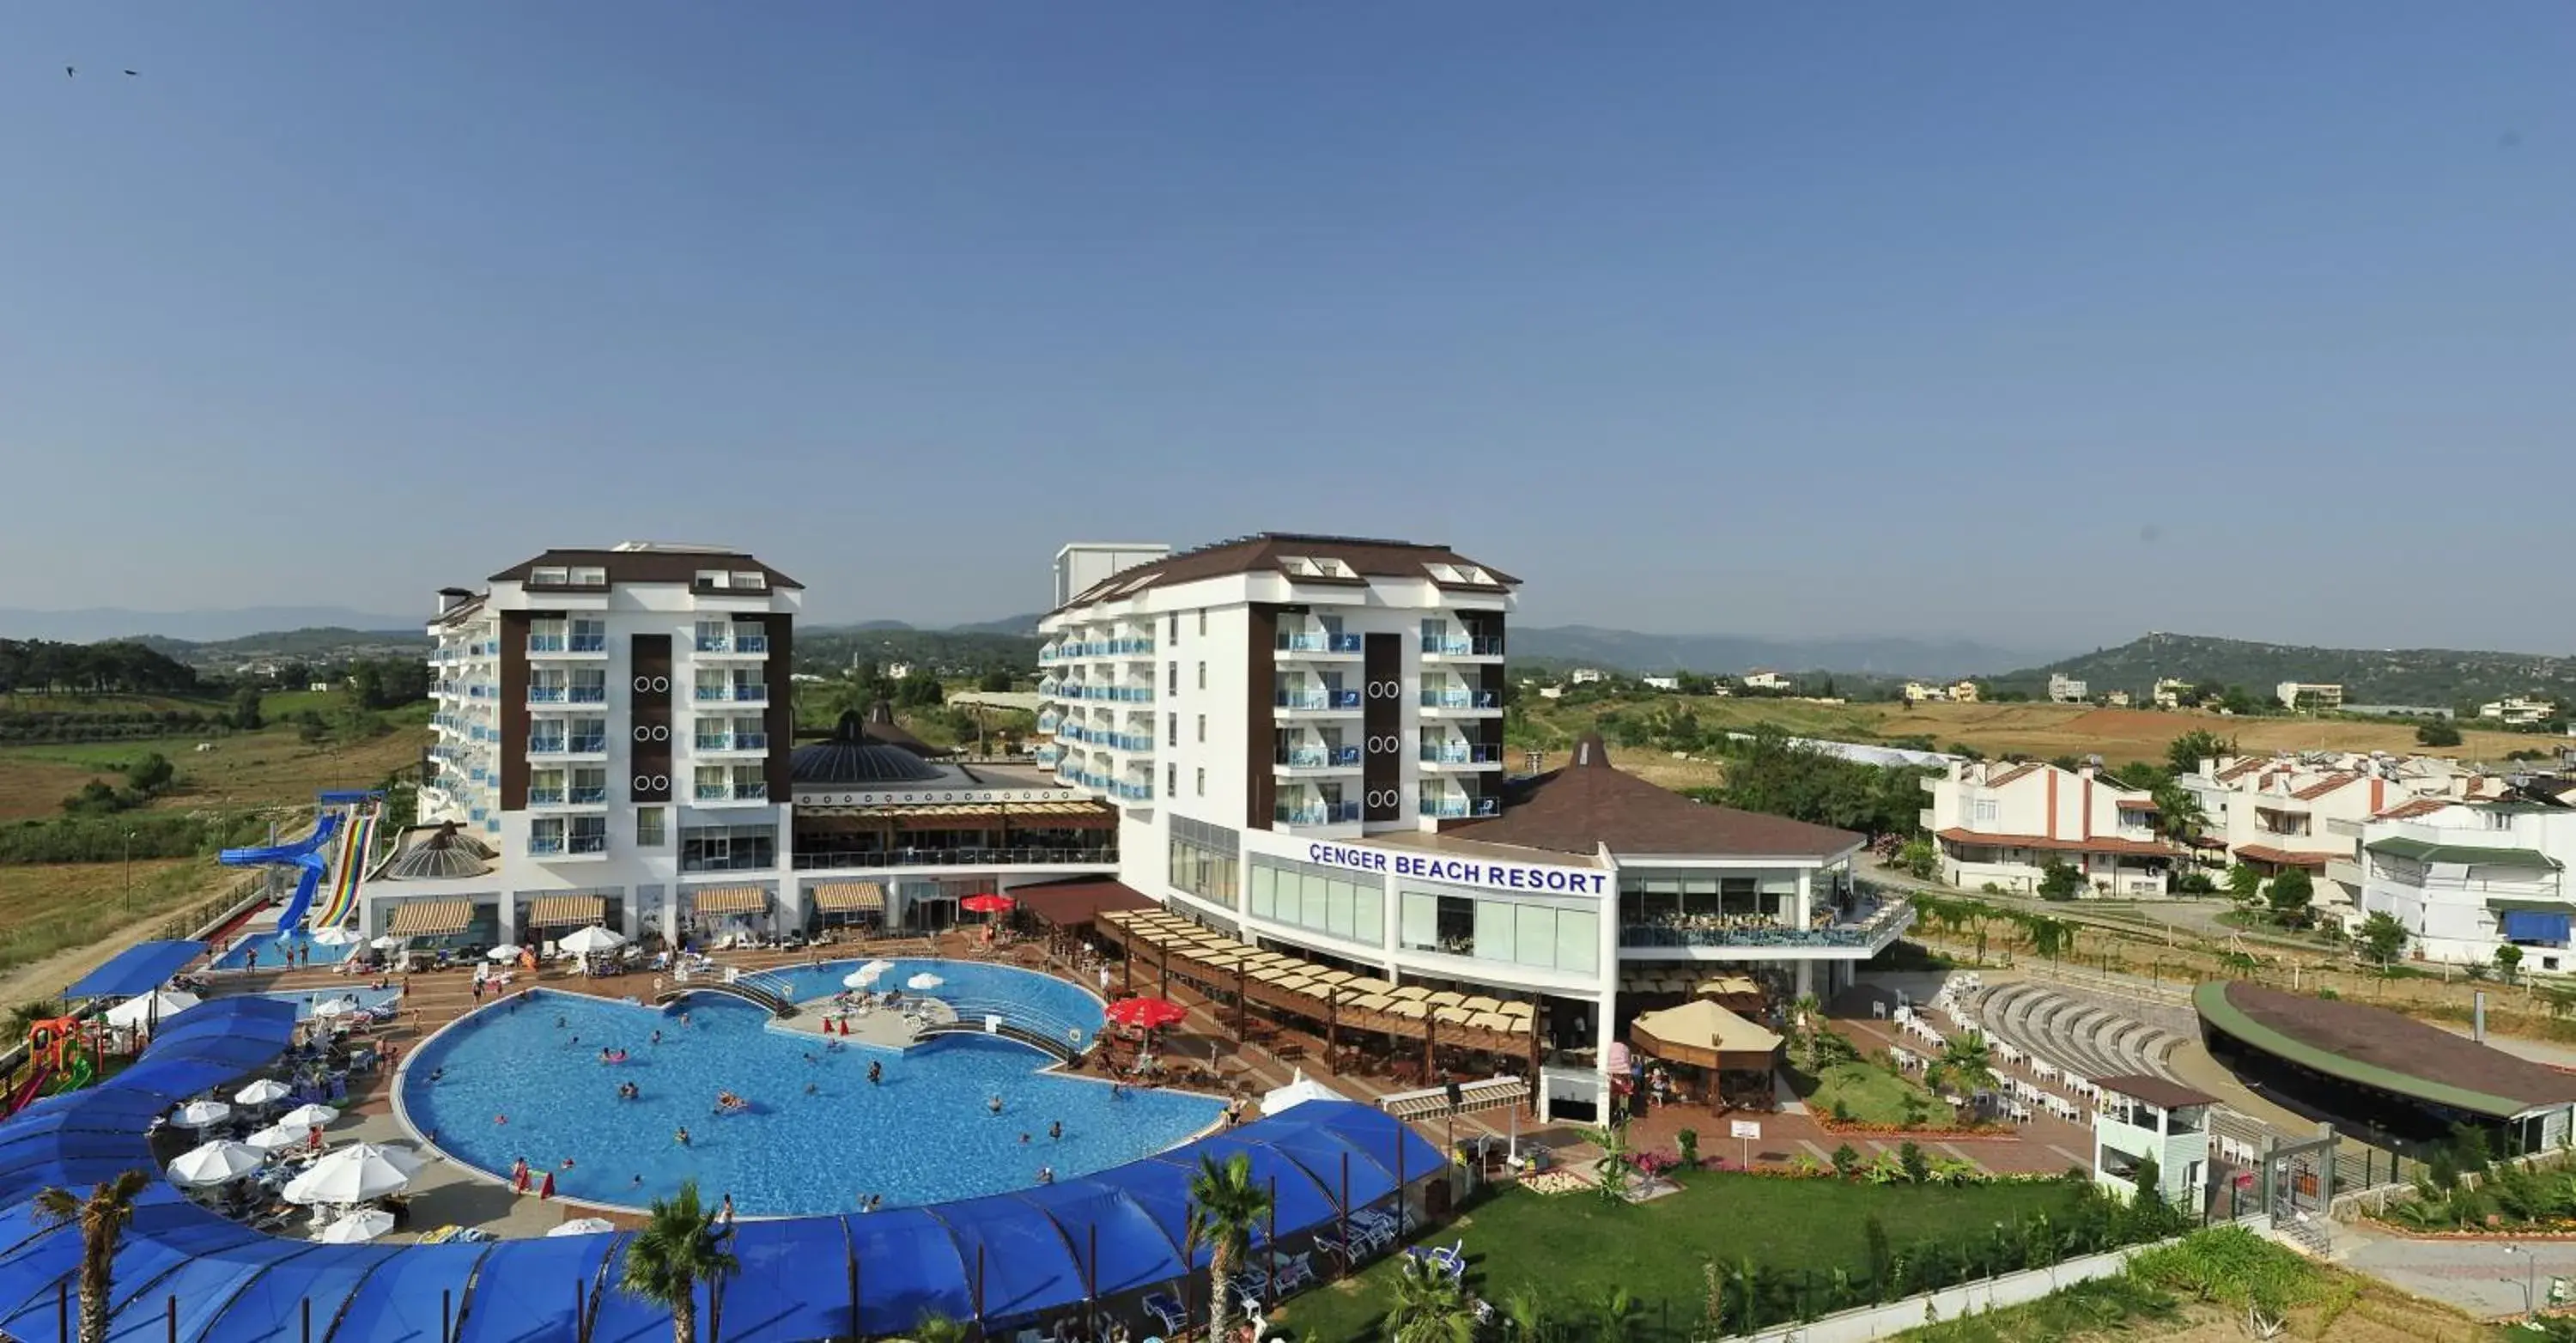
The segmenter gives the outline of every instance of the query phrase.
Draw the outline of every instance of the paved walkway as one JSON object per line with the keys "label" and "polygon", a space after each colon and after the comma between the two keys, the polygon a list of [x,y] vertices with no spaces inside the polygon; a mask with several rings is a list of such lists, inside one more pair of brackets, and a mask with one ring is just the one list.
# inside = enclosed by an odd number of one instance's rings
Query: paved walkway
{"label": "paved walkway", "polygon": [[2358,1241],[2340,1257],[2346,1266],[2382,1279],[2404,1290],[2450,1304],[2484,1318],[2496,1318],[2522,1314],[2529,1300],[2546,1301],[2551,1277],[2576,1278],[2576,1242],[2542,1240],[2531,1242],[2411,1239],[2339,1228],[2339,1234]]}

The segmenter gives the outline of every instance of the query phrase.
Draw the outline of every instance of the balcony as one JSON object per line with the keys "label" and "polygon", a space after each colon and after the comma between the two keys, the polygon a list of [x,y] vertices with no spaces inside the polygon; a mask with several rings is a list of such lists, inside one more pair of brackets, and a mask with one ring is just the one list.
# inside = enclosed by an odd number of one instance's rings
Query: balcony
{"label": "balcony", "polygon": [[1274,824],[1301,827],[1315,827],[1358,822],[1361,818],[1361,804],[1354,802],[1340,802],[1325,804],[1279,804],[1274,807]]}
{"label": "balcony", "polygon": [[1500,766],[1501,752],[1498,746],[1474,742],[1449,742],[1422,746],[1419,752],[1420,763],[1428,767],[1479,769]]}
{"label": "balcony", "polygon": [[1071,865],[1114,867],[1117,861],[1116,848],[907,848],[888,850],[807,852],[800,846],[792,860],[796,870],[930,867],[1062,866]]}
{"label": "balcony", "polygon": [[607,693],[605,685],[577,685],[568,687],[566,701],[573,704],[600,705],[606,703]]}
{"label": "balcony", "polygon": [[1885,897],[1861,901],[1848,911],[1823,911],[1809,928],[1800,929],[1763,914],[1721,914],[1666,918],[1620,925],[1620,945],[1624,948],[1669,949],[1727,948],[1852,949],[1874,954],[1912,924],[1913,908],[1907,900]]}
{"label": "balcony", "polygon": [[725,734],[700,735],[693,738],[692,749],[699,754],[752,753],[766,752],[768,745],[766,733],[733,733]]}
{"label": "balcony", "polygon": [[693,788],[693,801],[703,804],[740,803],[754,803],[767,801],[768,793],[765,780],[737,781],[731,784],[698,784]]}
{"label": "balcony", "polygon": [[576,654],[604,654],[607,650],[607,638],[605,633],[576,633],[569,636],[567,643],[567,651]]}
{"label": "balcony", "polygon": [[605,755],[607,750],[605,734],[575,736],[568,738],[564,750],[567,755],[582,756]]}
{"label": "balcony", "polygon": [[1274,693],[1274,708],[1291,713],[1352,713],[1361,710],[1361,692],[1353,689],[1317,689],[1313,690],[1281,690]]}
{"label": "balcony", "polygon": [[1040,649],[1039,659],[1041,663],[1147,657],[1153,654],[1156,645],[1150,638],[1128,638],[1061,643]]}
{"label": "balcony", "polygon": [[608,790],[605,785],[573,786],[567,790],[569,805],[583,806],[602,805],[608,801]]}
{"label": "balcony", "polygon": [[1068,682],[1058,686],[1052,693],[1059,698],[1103,702],[1150,703],[1154,702],[1154,692],[1150,687],[1090,685],[1081,683]]}
{"label": "balcony", "polygon": [[568,702],[569,688],[564,686],[544,685],[530,685],[527,691],[528,703],[532,705],[547,704],[562,704]]}
{"label": "balcony", "polygon": [[1417,810],[1420,816],[1432,819],[1456,819],[1487,818],[1501,815],[1501,799],[1485,797],[1474,798],[1449,796],[1427,797],[1419,799]]}
{"label": "balcony", "polygon": [[567,657],[571,656],[596,657],[606,653],[606,637],[603,633],[548,634],[532,633],[527,637],[526,650],[531,657]]}
{"label": "balcony", "polygon": [[531,634],[527,639],[527,652],[533,655],[537,654],[560,653],[566,651],[566,636],[558,634]]}
{"label": "balcony", "polygon": [[560,787],[548,788],[532,788],[528,789],[527,804],[532,807],[565,805],[567,799],[566,790]]}
{"label": "balcony", "polygon": [[768,641],[765,635],[736,635],[729,638],[701,637],[694,641],[694,650],[698,655],[716,657],[765,657],[768,651]]}
{"label": "balcony", "polygon": [[1480,689],[1431,689],[1420,692],[1420,706],[1426,713],[1475,715],[1500,713],[1499,695],[1496,691]]}
{"label": "balcony", "polygon": [[1358,769],[1362,767],[1362,748],[1355,746],[1297,746],[1274,753],[1274,767],[1288,771],[1311,770],[1325,771]]}
{"label": "balcony", "polygon": [[1420,652],[1425,659],[1498,659],[1504,656],[1504,640],[1498,636],[1423,636],[1420,641]]}
{"label": "balcony", "polygon": [[693,691],[694,700],[699,703],[733,702],[738,703],[766,703],[768,698],[766,684],[754,682],[745,682],[728,685],[696,685]]}
{"label": "balcony", "polygon": [[1334,634],[1315,632],[1295,632],[1278,634],[1274,643],[1274,652],[1290,658],[1344,658],[1358,656],[1364,652],[1364,637],[1356,634]]}

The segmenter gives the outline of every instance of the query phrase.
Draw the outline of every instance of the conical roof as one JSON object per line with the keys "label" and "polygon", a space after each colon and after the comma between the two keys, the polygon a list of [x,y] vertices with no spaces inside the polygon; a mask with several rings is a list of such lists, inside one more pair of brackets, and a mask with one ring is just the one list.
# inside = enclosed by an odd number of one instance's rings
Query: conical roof
{"label": "conical roof", "polygon": [[911,750],[876,739],[874,730],[855,711],[842,714],[833,737],[797,747],[791,755],[791,778],[795,783],[825,785],[866,785],[932,781],[943,777],[939,769]]}
{"label": "conical roof", "polygon": [[475,839],[463,834],[454,822],[441,825],[432,833],[397,853],[387,864],[385,875],[392,878],[433,879],[480,875],[495,855]]}

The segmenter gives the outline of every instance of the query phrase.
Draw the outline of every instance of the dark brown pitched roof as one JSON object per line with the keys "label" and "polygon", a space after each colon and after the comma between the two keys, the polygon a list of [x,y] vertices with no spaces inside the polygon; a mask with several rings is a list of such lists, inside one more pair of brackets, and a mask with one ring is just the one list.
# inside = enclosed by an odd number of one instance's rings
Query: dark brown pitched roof
{"label": "dark brown pitched roof", "polygon": [[[1181,552],[1155,562],[1125,569],[1071,599],[1064,610],[1154,587],[1240,574],[1288,572],[1283,562],[1290,557],[1337,560],[1353,573],[1348,577],[1295,574],[1295,581],[1331,585],[1356,585],[1371,577],[1429,578],[1448,591],[1506,593],[1520,584],[1518,579],[1460,555],[1444,545],[1292,533],[1265,533]],[[1495,582],[1482,584],[1439,579],[1425,567],[1431,563],[1480,569]]]}
{"label": "dark brown pitched roof", "polygon": [[551,549],[540,555],[490,576],[490,582],[525,582],[536,567],[580,566],[605,568],[611,584],[636,583],[662,583],[691,584],[701,569],[756,570],[764,574],[770,588],[802,589],[802,584],[748,554],[735,552],[655,550]]}
{"label": "dark brown pitched roof", "polygon": [[1699,803],[1613,768],[1601,736],[1591,733],[1578,742],[1568,766],[1518,783],[1499,817],[1447,828],[1442,834],[1471,840],[1589,856],[1605,845],[1616,855],[1718,855],[1825,859],[1846,853],[1866,842],[1859,834],[1770,815]]}

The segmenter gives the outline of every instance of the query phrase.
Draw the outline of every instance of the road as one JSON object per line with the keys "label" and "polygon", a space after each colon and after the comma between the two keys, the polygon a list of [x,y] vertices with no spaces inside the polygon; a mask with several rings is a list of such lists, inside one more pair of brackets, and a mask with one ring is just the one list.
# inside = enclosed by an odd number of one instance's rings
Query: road
{"label": "road", "polygon": [[2218,920],[2235,907],[2226,898],[2055,902],[2023,894],[1975,892],[1923,881],[1864,856],[1857,865],[1857,875],[1872,883],[1946,898],[1968,898],[1995,905],[2103,927],[2135,932],[2165,925],[2200,936],[2237,939],[2269,951],[2319,956],[2334,955],[2333,949],[2308,940],[2263,931],[2236,928]]}

